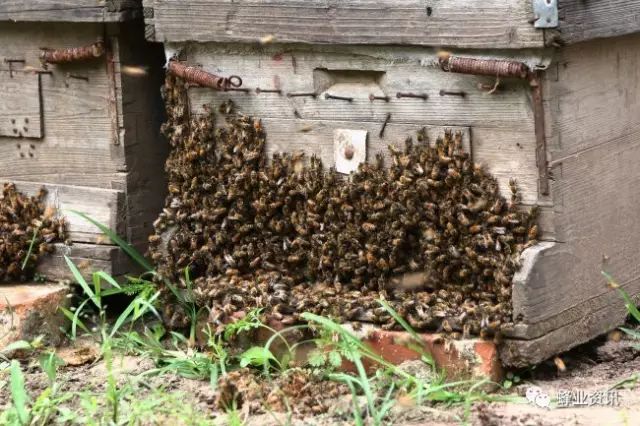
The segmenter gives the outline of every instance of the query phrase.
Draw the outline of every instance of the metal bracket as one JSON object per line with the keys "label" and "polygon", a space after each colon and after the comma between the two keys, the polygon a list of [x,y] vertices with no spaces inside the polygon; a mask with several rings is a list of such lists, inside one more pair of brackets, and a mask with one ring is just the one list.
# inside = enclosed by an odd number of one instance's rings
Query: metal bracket
{"label": "metal bracket", "polygon": [[535,28],[554,28],[558,27],[558,0],[532,0],[535,21],[533,23]]}

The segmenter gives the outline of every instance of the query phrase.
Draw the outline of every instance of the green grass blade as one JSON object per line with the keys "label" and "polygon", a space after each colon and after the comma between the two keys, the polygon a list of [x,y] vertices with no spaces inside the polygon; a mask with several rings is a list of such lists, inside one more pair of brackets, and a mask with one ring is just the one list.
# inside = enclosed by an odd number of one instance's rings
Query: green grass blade
{"label": "green grass blade", "polygon": [[81,273],[69,257],[65,255],[64,258],[76,281],[82,288],[84,292],[92,301],[97,308],[101,310],[101,302],[94,292],[87,283]]}
{"label": "green grass blade", "polygon": [[99,274],[93,272],[92,277],[93,288],[96,300],[100,301],[101,304],[101,278]]}
{"label": "green grass blade", "polygon": [[354,419],[354,425],[359,426],[365,425],[360,412],[360,408],[358,405],[358,397],[357,390],[355,385],[360,383],[355,378],[346,374],[342,373],[329,374],[330,379],[344,383],[348,386],[351,392],[352,396],[353,409],[352,412]]}
{"label": "green grass blade", "polygon": [[637,307],[636,304],[624,290],[620,286],[612,276],[608,273],[604,271],[601,271],[602,275],[606,278],[609,283],[611,287],[617,289],[624,301],[627,311],[633,316],[636,321],[640,323],[640,311]]}
{"label": "green grass blade", "polygon": [[29,422],[28,395],[25,386],[25,380],[18,361],[14,360],[11,362],[10,379],[10,389],[14,407],[21,425],[27,425]]}
{"label": "green grass blade", "polygon": [[424,344],[424,342],[417,333],[386,301],[379,299],[377,301],[393,318],[397,322],[411,335],[413,339],[422,344]]}
{"label": "green grass blade", "polygon": [[407,347],[421,354],[423,361],[435,370],[436,366],[434,359],[429,353],[425,351],[426,346],[425,342],[411,326],[385,301],[379,298],[378,302],[394,319],[397,322],[402,326],[404,330],[408,332],[414,340],[414,344]]}
{"label": "green grass blade", "polygon": [[622,296],[625,302],[625,305],[627,310],[633,317],[639,324],[640,322],[640,311],[637,307],[635,303],[625,291],[621,289],[617,289]]}
{"label": "green grass blade", "polygon": [[21,270],[24,270],[32,253],[33,249],[36,239],[37,235],[41,228],[41,225],[38,225],[38,226],[34,231],[32,238],[29,245],[28,250],[24,258],[23,262],[21,266]]}
{"label": "green grass blade", "polygon": [[126,321],[129,317],[134,309],[135,309],[137,304],[136,300],[129,304],[125,310],[120,314],[113,326],[109,337],[113,337],[115,334]]}
{"label": "green grass blade", "polygon": [[86,326],[79,318],[79,315],[84,306],[90,299],[86,299],[78,308],[75,313],[74,313],[67,309],[63,307],[59,307],[60,311],[71,321],[72,325],[72,338],[76,339],[76,333],[78,325],[85,333],[90,333],[89,329]]}
{"label": "green grass blade", "polygon": [[69,210],[73,213],[81,217],[96,226],[116,244],[129,256],[137,263],[147,271],[150,272],[155,270],[147,259],[143,256],[132,246],[124,240],[108,227],[83,213],[75,210]]}
{"label": "green grass blade", "polygon": [[118,282],[111,276],[105,272],[103,271],[98,271],[93,274],[96,275],[117,289],[122,289],[122,288]]}

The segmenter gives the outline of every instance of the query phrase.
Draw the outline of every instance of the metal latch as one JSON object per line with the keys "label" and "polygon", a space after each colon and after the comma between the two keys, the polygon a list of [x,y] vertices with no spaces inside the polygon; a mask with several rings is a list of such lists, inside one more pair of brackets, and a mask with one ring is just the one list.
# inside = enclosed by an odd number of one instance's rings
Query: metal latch
{"label": "metal latch", "polygon": [[535,20],[533,24],[535,28],[556,28],[558,25],[558,0],[532,0],[534,16]]}

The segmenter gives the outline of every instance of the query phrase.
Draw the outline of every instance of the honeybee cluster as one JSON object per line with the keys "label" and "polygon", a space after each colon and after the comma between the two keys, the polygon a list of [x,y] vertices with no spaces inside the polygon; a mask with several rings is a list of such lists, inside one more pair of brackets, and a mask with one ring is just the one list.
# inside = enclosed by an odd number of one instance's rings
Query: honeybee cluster
{"label": "honeybee cluster", "polygon": [[[227,126],[216,128],[212,113],[189,118],[184,88],[180,82],[169,77],[166,88],[169,119],[164,130],[173,147],[166,165],[170,189],[165,208],[155,224],[156,233],[150,237],[150,252],[162,278],[187,285],[184,270],[188,269],[199,304],[212,308],[211,321],[221,321],[232,313],[259,306],[278,319],[293,322],[301,312],[312,312],[344,320],[367,320],[394,327],[393,318],[376,301],[383,297],[416,329],[435,329],[451,333],[493,335],[511,323],[511,283],[522,249],[537,239],[536,212],[519,211],[516,181],[511,181],[511,199],[507,201],[500,195],[497,181],[463,151],[461,135],[448,132],[431,146],[421,132],[415,143],[409,138],[401,150],[390,145],[391,163],[386,166],[381,156],[363,165],[347,179],[342,179],[333,169],[327,170],[315,156],[306,161],[301,154],[276,154],[268,163],[264,154],[266,137],[259,120],[236,114],[227,115]],[[173,324],[179,324],[183,316],[178,307],[167,312]]]}
{"label": "honeybee cluster", "polygon": [[47,207],[44,202],[46,194],[44,187],[35,196],[29,197],[17,191],[15,185],[11,183],[4,183],[0,202],[0,282],[26,281],[32,278],[39,258],[53,251],[53,242],[63,240],[65,233],[65,225],[62,219],[55,219],[53,209]]}

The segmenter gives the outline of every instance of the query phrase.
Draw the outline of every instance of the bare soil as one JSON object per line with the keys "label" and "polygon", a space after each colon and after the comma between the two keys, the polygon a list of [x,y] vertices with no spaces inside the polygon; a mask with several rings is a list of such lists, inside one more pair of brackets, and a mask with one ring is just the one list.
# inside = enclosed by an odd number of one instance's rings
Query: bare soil
{"label": "bare soil", "polygon": [[[352,402],[347,389],[321,382],[306,383],[303,379],[305,373],[295,371],[285,378],[267,383],[256,382],[249,371],[243,371],[227,384],[237,385],[244,398],[239,411],[246,425],[264,426],[285,424],[304,425],[352,425]],[[531,386],[537,386],[554,399],[560,390],[589,393],[610,391],[614,386],[640,372],[640,352],[632,348],[629,340],[614,340],[601,338],[561,355],[567,369],[562,372],[552,360],[526,371],[515,372],[521,382],[503,393],[524,396]],[[503,425],[635,425],[640,417],[640,385],[629,383],[615,389],[618,404],[611,406],[603,405],[541,408],[523,399],[523,403],[478,403],[472,407],[465,423],[484,426]],[[82,340],[74,346],[60,349],[59,354],[68,364],[59,370],[59,379],[64,385],[64,390],[81,392],[88,390],[99,393],[105,391],[107,371],[105,362],[97,357],[98,353],[93,343]],[[225,424],[224,416],[216,416],[225,387],[220,385],[215,391],[207,381],[190,380],[173,374],[166,374],[135,381],[141,399],[151,390],[161,387],[167,391],[177,391],[189,397],[187,402],[200,412],[211,412],[217,418],[212,424]],[[390,424],[407,426],[412,425],[449,425],[464,424],[464,407],[417,406],[399,397],[392,411]],[[113,366],[117,382],[123,384],[154,367],[153,361],[145,357],[117,356]],[[47,387],[47,378],[34,360],[23,360],[28,391],[35,397]],[[0,408],[10,400],[9,390],[6,386],[0,390]],[[255,406],[260,403],[269,405],[269,413],[253,414]],[[282,412],[288,403],[291,409],[292,417]],[[276,396],[287,394],[286,402]]]}

